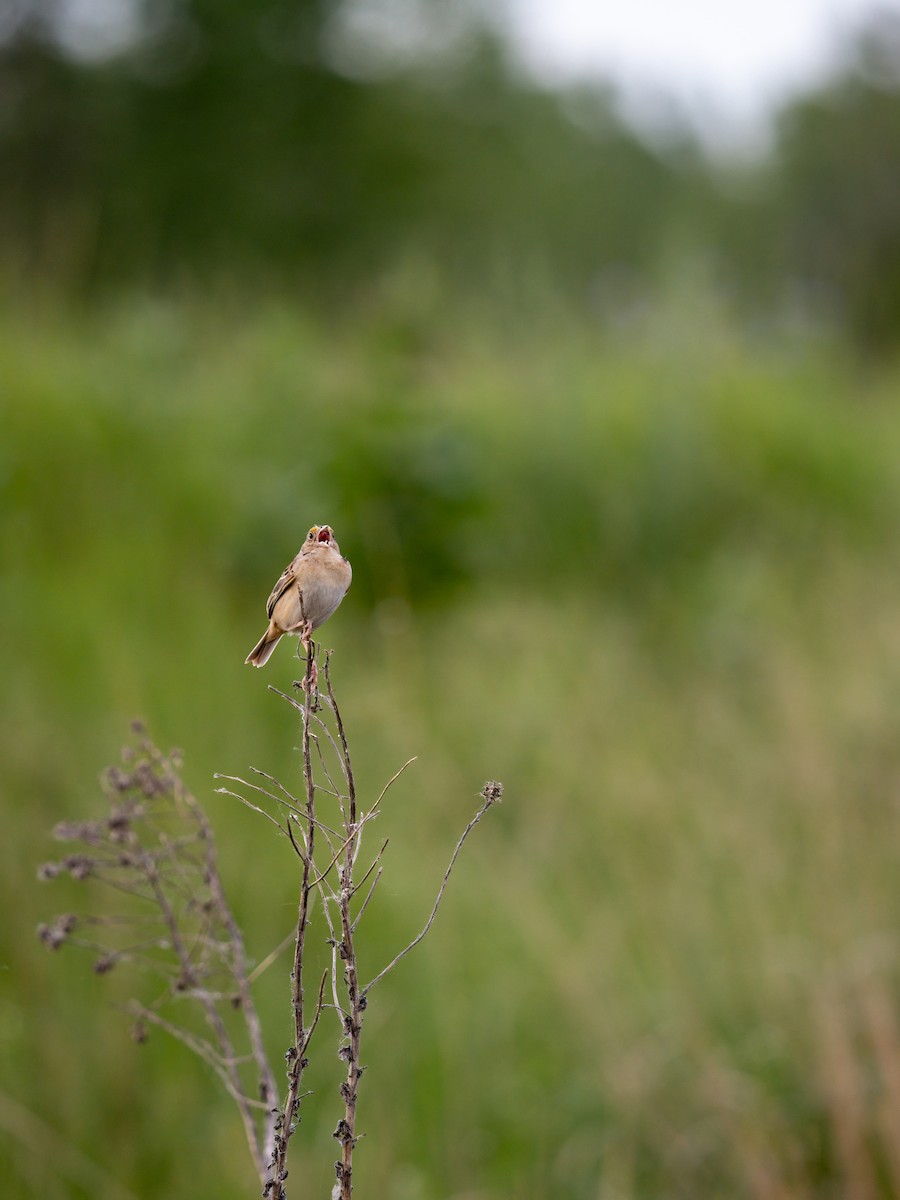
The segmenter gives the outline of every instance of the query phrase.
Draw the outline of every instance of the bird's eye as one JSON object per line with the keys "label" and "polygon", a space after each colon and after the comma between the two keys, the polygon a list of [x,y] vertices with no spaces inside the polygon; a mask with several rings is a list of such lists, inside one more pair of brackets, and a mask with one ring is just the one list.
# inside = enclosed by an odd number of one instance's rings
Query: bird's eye
{"label": "bird's eye", "polygon": [[308,534],[308,540],[314,540],[315,534],[313,530],[309,530],[311,531]]}

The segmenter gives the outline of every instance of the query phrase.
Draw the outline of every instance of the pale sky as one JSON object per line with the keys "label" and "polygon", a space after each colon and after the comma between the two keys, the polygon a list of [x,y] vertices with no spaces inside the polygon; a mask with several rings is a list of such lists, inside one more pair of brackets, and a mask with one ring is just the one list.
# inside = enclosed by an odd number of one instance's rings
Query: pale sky
{"label": "pale sky", "polygon": [[799,86],[817,81],[838,58],[866,14],[881,8],[900,15],[900,0],[737,0],[502,0],[518,54],[539,77],[551,81],[599,72],[614,79],[630,97],[648,93],[676,95],[695,119],[753,124],[770,105]]}

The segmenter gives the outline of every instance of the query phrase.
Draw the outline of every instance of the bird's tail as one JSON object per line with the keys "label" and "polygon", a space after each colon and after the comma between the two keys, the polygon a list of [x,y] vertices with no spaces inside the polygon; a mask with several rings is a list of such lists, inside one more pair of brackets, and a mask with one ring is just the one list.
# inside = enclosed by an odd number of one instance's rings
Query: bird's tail
{"label": "bird's tail", "polygon": [[280,632],[275,633],[269,628],[245,660],[245,664],[261,667],[268,661],[282,635]]}

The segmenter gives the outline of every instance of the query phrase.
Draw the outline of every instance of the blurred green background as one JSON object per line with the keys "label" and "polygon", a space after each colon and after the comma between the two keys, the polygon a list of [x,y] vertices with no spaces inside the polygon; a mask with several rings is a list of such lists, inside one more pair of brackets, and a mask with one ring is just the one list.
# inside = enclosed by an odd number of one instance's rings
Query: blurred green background
{"label": "blurred green background", "polygon": [[[494,26],[468,7],[418,6],[441,29],[415,59],[369,56],[334,6],[308,0],[185,0],[112,7],[120,22],[90,23],[90,7],[18,0],[0,22],[0,541],[3,626],[0,983],[0,1172],[9,1196],[111,1200],[254,1195],[257,1189],[232,1105],[205,1067],[159,1036],[138,1048],[117,1005],[131,993],[123,971],[101,981],[75,950],[49,955],[33,936],[37,923],[81,903],[76,885],[35,883],[55,822],[101,811],[97,778],[140,715],[158,742],[184,748],[187,780],[215,822],[225,883],[258,960],[290,930],[295,908],[295,865],[266,824],[214,792],[213,774],[261,767],[299,788],[298,725],[266,685],[287,686],[299,671],[285,646],[259,675],[242,664],[264,626],[263,599],[312,522],[330,522],[355,571],[352,591],[325,630],[362,792],[371,800],[408,756],[420,757],[391,793],[371,842],[390,835],[385,878],[362,931],[363,972],[370,975],[419,929],[484,779],[503,779],[507,796],[468,843],[431,936],[373,995],[365,1026],[355,1191],[362,1200],[900,1197],[900,791],[900,475],[900,35],[888,17],[861,30],[832,77],[783,104],[765,155],[711,154],[686,125],[642,141],[605,85],[542,91],[516,68]],[[325,1195],[332,1184],[339,1062],[321,1039],[293,1157],[290,1195]],[[259,998],[276,1064],[290,1036],[286,961],[262,977]]]}

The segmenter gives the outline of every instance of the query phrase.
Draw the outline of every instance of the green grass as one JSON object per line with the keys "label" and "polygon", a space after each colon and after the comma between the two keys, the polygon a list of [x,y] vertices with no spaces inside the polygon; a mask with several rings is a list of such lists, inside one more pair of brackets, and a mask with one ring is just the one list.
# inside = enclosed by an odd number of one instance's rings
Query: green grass
{"label": "green grass", "polygon": [[[35,883],[35,865],[56,853],[48,829],[101,804],[95,780],[140,714],[160,742],[184,747],[188,781],[214,819],[230,894],[260,959],[291,927],[296,886],[290,861],[265,824],[213,792],[212,772],[244,773],[251,764],[298,783],[297,726],[265,684],[285,685],[299,673],[283,648],[263,675],[244,668],[270,585],[312,521],[329,520],[354,566],[354,589],[325,631],[362,788],[370,798],[409,755],[420,759],[392,792],[376,834],[391,837],[384,882],[363,931],[363,972],[373,971],[422,925],[451,850],[488,776],[504,780],[507,798],[469,842],[431,936],[373,995],[365,1026],[356,1195],[383,1200],[704,1197],[885,1197],[900,1194],[891,1128],[900,1118],[898,810],[900,670],[896,377],[861,379],[831,351],[746,346],[704,314],[687,312],[618,340],[551,317],[514,330],[393,300],[328,329],[305,312],[139,304],[88,316],[7,312],[0,335],[0,551],[5,653],[0,734],[4,836],[0,844],[0,1173],[17,1196],[103,1200],[253,1195],[256,1187],[231,1105],[202,1066],[159,1037],[139,1049],[112,1003],[128,997],[126,978],[97,979],[77,953],[47,954],[33,937],[37,922],[79,903],[77,889]],[[291,1173],[295,1196],[328,1194],[339,1062],[321,1040]],[[288,1039],[286,963],[265,975],[259,991],[275,1062]]]}

